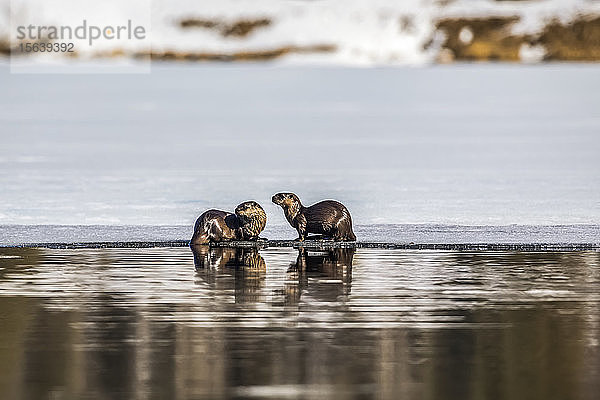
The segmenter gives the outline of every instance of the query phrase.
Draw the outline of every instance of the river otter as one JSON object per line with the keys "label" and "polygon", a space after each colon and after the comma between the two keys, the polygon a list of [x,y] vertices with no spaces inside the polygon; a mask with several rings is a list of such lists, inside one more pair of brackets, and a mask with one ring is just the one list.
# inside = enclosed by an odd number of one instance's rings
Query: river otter
{"label": "river otter", "polygon": [[233,214],[225,211],[217,210],[209,210],[203,213],[197,220],[195,224],[194,231],[191,241],[191,245],[205,244],[213,242],[244,240],[245,241],[258,239],[266,224],[266,214],[262,207],[255,201],[247,201],[237,206]]}
{"label": "river otter", "polygon": [[292,193],[277,193],[272,198],[272,202],[282,207],[287,220],[298,232],[299,236],[298,240],[301,241],[305,240],[308,233],[312,233],[321,234],[325,237],[329,237],[337,241],[355,241],[357,236],[353,233],[351,215],[345,206],[337,201],[329,200],[325,200],[308,207],[304,207],[301,203],[299,197]]}

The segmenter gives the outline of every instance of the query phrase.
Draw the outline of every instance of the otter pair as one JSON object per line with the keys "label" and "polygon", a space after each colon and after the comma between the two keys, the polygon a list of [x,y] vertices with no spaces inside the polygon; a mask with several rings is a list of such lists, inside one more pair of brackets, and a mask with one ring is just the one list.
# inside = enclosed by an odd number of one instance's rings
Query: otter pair
{"label": "otter pair", "polygon": [[[308,233],[314,233],[339,241],[356,241],[352,228],[352,222],[350,214],[346,207],[337,201],[329,200],[322,201],[309,207],[304,207],[297,196],[292,193],[278,193],[272,197],[272,202],[282,207],[287,220],[297,231],[299,235],[298,241],[306,240]],[[203,213],[196,221],[193,236],[191,240],[192,245],[226,241],[243,241],[258,240],[260,233],[264,230],[266,223],[266,214],[262,207],[255,201],[247,201],[237,206],[234,213],[217,210],[209,210]]]}

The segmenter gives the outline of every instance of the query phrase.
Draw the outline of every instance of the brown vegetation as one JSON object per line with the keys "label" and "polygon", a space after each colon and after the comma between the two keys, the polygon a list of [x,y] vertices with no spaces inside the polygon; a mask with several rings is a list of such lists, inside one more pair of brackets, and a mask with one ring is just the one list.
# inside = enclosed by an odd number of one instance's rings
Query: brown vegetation
{"label": "brown vegetation", "polygon": [[220,23],[216,21],[212,20],[208,20],[195,18],[185,19],[180,21],[180,26],[183,28],[199,28],[212,29],[217,27]]}
{"label": "brown vegetation", "polygon": [[23,41],[16,41],[12,43],[8,41],[0,39],[0,56],[5,56],[9,57],[12,55],[29,55],[32,53],[24,51],[21,51],[21,44],[25,45],[26,44],[48,44],[53,41],[47,39],[43,39]]}
{"label": "brown vegetation", "polygon": [[[522,61],[520,52],[523,45],[537,46],[545,51],[544,60],[551,61],[600,61],[600,15],[582,15],[572,21],[565,23],[555,20],[549,21],[541,32],[537,33],[516,35],[512,33],[512,28],[519,20],[519,16],[509,16],[470,18],[444,18],[436,22],[436,32],[443,32],[445,37],[438,55],[439,62],[461,61],[504,61],[515,62]],[[275,48],[227,53],[213,52],[189,52],[173,51],[138,53],[135,57],[148,57],[155,60],[221,61],[260,61],[269,60],[293,53],[322,53],[335,51],[335,45],[321,44],[322,45],[304,46],[287,45]],[[180,21],[180,26],[184,28],[194,28],[213,29],[226,37],[246,37],[257,29],[271,25],[272,21],[267,18],[237,20],[229,23],[221,20],[197,19],[190,18]],[[20,52],[18,46],[11,46],[10,42],[0,39],[0,56],[9,56]],[[414,27],[411,16],[403,16],[399,21],[399,26],[402,31],[410,32]],[[119,49],[95,54],[98,57],[121,57],[130,55]],[[78,56],[69,52],[68,56]]]}
{"label": "brown vegetation", "polygon": [[11,52],[11,48],[10,43],[6,41],[0,40],[0,55],[6,56],[10,56]]}
{"label": "brown vegetation", "polygon": [[511,33],[512,26],[519,21],[518,15],[510,17],[462,18],[451,18],[439,20],[436,25],[436,30],[444,32],[446,36],[440,54],[440,58],[447,62],[449,58],[460,61],[507,61],[516,62],[520,61],[520,50],[522,45],[532,45],[541,46],[546,50],[544,60],[553,61],[600,61],[600,16],[581,16],[571,22],[564,24],[555,19],[546,25],[541,33],[517,35]]}
{"label": "brown vegetation", "polygon": [[245,37],[257,29],[271,25],[272,21],[268,18],[250,19],[242,19],[229,23],[225,21],[208,19],[194,18],[189,18],[180,21],[179,25],[183,28],[196,28],[213,29],[219,31],[220,34],[225,37],[233,36],[238,37]]}
{"label": "brown vegetation", "polygon": [[329,45],[316,45],[312,46],[286,46],[272,49],[252,51],[242,51],[230,53],[222,53],[200,52],[196,53],[171,51],[144,53],[137,53],[136,57],[141,58],[145,58],[149,57],[153,60],[174,61],[266,61],[275,59],[288,54],[315,53],[331,52],[335,50],[335,46]]}
{"label": "brown vegetation", "polygon": [[257,28],[269,26],[271,23],[270,19],[262,18],[264,19],[250,20],[241,20],[229,25],[226,25],[221,31],[222,36],[230,36],[245,37]]}
{"label": "brown vegetation", "polygon": [[[519,52],[521,45],[528,42],[528,36],[511,35],[510,30],[511,26],[518,21],[520,17],[512,17],[468,18],[451,18],[438,21],[436,25],[436,30],[441,30],[445,33],[446,37],[442,47],[451,51],[455,59],[465,61],[486,60],[509,61],[520,61]],[[464,34],[465,30],[468,30],[468,34]],[[469,40],[464,40],[466,35]]]}
{"label": "brown vegetation", "polygon": [[543,45],[546,49],[546,60],[588,61],[600,61],[600,16],[590,17],[584,16],[565,25],[561,24],[557,19],[547,25],[539,37],[535,39],[535,44]]}

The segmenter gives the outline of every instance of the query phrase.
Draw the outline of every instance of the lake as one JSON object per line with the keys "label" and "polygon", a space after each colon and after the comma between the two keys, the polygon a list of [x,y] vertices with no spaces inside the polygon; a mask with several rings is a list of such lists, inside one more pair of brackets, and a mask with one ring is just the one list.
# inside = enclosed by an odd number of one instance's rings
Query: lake
{"label": "lake", "polygon": [[2,399],[133,399],[279,399],[284,398],[327,399],[428,399],[451,398],[474,399],[595,399],[600,391],[600,252],[465,252],[368,249],[217,248],[199,247],[193,252],[186,248],[110,249],[67,250],[2,248],[0,254],[0,392]]}

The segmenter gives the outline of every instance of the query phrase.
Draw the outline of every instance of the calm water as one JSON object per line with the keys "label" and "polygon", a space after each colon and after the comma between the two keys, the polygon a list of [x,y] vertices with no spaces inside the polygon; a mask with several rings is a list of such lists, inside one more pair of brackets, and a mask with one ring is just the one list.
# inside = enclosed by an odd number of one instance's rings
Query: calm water
{"label": "calm water", "polygon": [[178,248],[53,250],[0,248],[0,398],[5,399],[124,399],[317,398],[350,399],[596,399],[600,389],[600,252],[557,253],[429,252],[382,250],[241,249]]}

